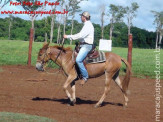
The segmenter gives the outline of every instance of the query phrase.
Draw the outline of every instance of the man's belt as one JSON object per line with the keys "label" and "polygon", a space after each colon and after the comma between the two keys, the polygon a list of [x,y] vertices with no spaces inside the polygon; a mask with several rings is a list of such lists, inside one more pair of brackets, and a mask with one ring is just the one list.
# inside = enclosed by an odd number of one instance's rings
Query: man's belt
{"label": "man's belt", "polygon": [[89,44],[87,45],[92,45],[94,44],[90,44],[85,42],[80,42],[80,45]]}

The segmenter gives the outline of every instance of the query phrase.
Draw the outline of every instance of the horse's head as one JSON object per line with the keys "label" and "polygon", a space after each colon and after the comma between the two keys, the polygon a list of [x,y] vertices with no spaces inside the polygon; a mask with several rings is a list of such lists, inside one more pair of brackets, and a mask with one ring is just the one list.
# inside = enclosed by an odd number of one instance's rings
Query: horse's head
{"label": "horse's head", "polygon": [[[72,49],[70,47],[66,48],[65,48],[62,46],[53,46],[49,47],[49,43],[45,43],[47,44],[44,44],[42,48],[40,50],[38,54],[36,66],[36,69],[40,71],[44,71],[44,64],[50,60],[50,59],[54,61],[54,63],[58,63],[56,64],[61,65],[62,60],[60,59],[68,58],[64,55],[68,55],[68,57],[72,57]],[[62,56],[64,58],[59,58]]]}
{"label": "horse's head", "polygon": [[44,43],[43,47],[41,48],[38,54],[36,65],[36,69],[39,71],[44,71],[44,65],[50,58],[50,52],[49,43]]}

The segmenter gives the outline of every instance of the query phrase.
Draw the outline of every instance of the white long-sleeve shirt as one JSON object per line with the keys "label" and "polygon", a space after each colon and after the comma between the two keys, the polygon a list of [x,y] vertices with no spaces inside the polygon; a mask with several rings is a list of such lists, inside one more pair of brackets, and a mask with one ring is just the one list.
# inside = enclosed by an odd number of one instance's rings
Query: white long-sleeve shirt
{"label": "white long-sleeve shirt", "polygon": [[93,44],[94,40],[94,28],[91,22],[90,21],[86,21],[85,23],[84,21],[84,25],[81,31],[78,33],[74,35],[67,35],[67,38],[74,40],[75,40],[79,39],[81,42],[85,42],[89,44]]}

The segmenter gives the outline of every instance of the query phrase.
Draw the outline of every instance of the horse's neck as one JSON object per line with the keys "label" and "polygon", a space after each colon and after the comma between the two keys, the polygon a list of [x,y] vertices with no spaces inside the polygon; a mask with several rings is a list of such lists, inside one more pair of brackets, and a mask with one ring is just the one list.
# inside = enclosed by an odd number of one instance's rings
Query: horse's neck
{"label": "horse's neck", "polygon": [[73,60],[72,59],[72,53],[74,52],[70,51],[66,53],[63,53],[63,51],[57,60],[57,63],[61,66],[66,73],[66,74],[70,71],[74,64]]}
{"label": "horse's neck", "polygon": [[67,52],[69,53],[61,53],[61,57],[60,60],[61,58],[61,63],[62,65],[68,63],[72,61],[72,52]]}

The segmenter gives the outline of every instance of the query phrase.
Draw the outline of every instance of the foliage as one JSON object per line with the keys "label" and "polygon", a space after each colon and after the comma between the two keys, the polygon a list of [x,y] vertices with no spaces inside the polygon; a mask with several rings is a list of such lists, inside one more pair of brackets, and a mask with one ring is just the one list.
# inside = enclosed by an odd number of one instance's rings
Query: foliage
{"label": "foliage", "polygon": [[131,34],[130,29],[131,31],[132,21],[135,16],[136,18],[136,12],[139,7],[139,5],[135,2],[131,3],[131,5],[129,8],[128,5],[125,9],[125,12],[127,17],[128,25],[128,35]]}
{"label": "foliage", "polygon": [[0,0],[0,10],[9,2],[12,0]]}
{"label": "foliage", "polygon": [[112,40],[112,37],[114,26],[115,23],[122,22],[122,18],[124,17],[125,10],[122,6],[118,6],[111,4],[110,3],[109,10],[110,15],[108,16],[112,16],[110,18],[110,40]]}
{"label": "foliage", "polygon": [[[150,32],[146,30],[135,27],[133,27],[132,29],[131,27],[131,32],[133,35],[133,47],[142,48],[153,48],[155,47],[156,33],[154,32]],[[12,20],[11,33],[10,31],[11,35],[10,39],[13,40],[22,40],[27,41],[30,39],[29,38],[31,23],[29,20],[24,20],[20,18],[16,17],[13,17]],[[113,39],[112,37],[114,47],[127,47],[128,45],[128,35],[127,30],[128,32],[127,26],[125,23],[121,22],[114,24]],[[45,39],[45,32],[47,32],[48,40],[49,42],[50,36],[50,25],[51,19],[48,15],[47,20],[46,24],[45,22],[45,18],[40,20],[36,20],[35,23],[35,42],[43,42]],[[8,17],[3,19],[1,17],[0,20],[0,39],[8,39],[8,35],[9,29],[8,31],[9,23],[9,19]],[[94,24],[93,22],[93,24],[95,28],[95,44],[98,45],[101,38],[101,26],[98,24]],[[83,24],[78,22],[79,21],[74,20],[74,25],[73,34],[80,32],[81,28],[82,28]],[[109,39],[110,25],[109,23],[108,25],[104,26],[104,39]],[[71,20],[68,20],[67,23],[66,30],[66,34],[70,34],[71,32]],[[56,26],[54,29],[53,36],[54,34],[53,41],[53,42],[57,42],[57,33],[58,31]],[[63,25],[61,25],[61,35],[63,35]],[[56,20],[55,25],[58,25],[58,23]],[[69,44],[69,42],[67,39],[66,43]],[[75,41],[73,41],[73,44],[75,44]]]}
{"label": "foliage", "polygon": [[155,17],[154,24],[156,24],[156,30],[157,34],[156,41],[156,49],[159,43],[160,45],[162,40],[163,34],[163,11],[159,12],[153,11],[151,12],[153,13]]}

